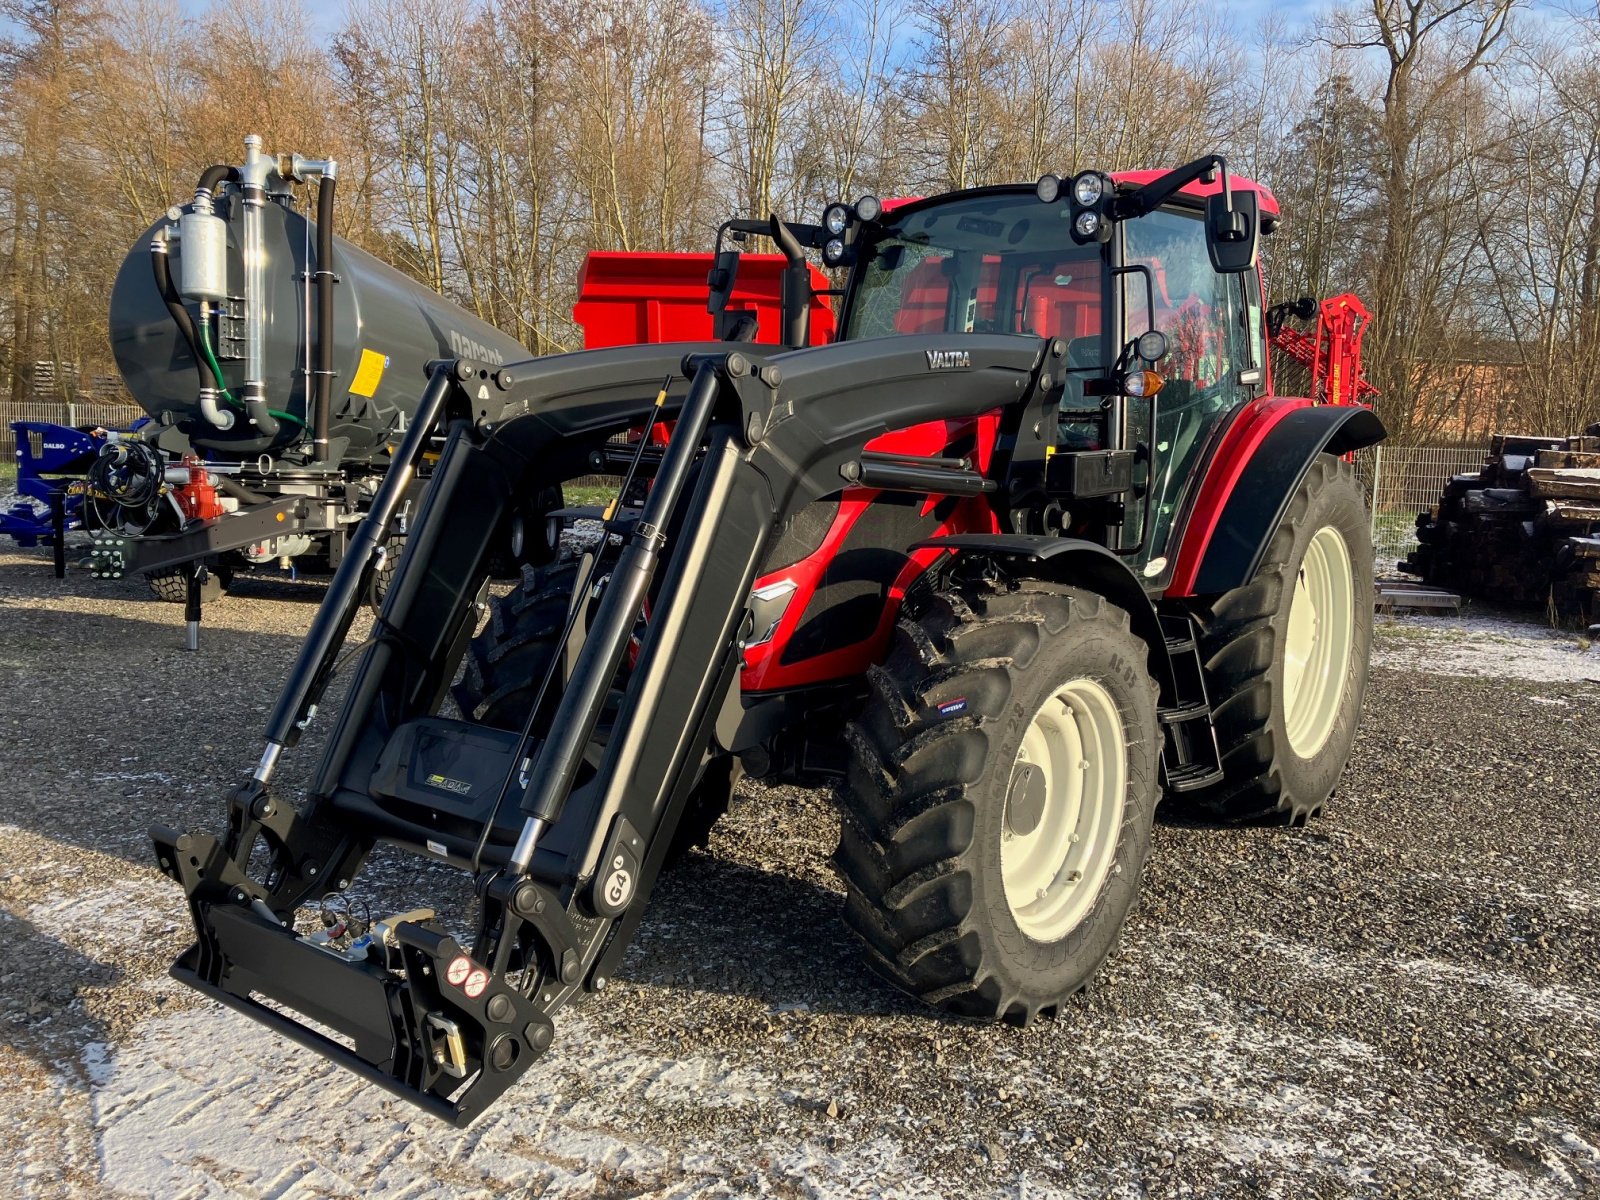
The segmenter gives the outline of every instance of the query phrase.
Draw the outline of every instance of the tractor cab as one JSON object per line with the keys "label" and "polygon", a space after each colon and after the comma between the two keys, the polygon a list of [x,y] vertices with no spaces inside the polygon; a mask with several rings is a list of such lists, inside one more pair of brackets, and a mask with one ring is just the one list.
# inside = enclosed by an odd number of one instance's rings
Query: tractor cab
{"label": "tractor cab", "polygon": [[1128,471],[1129,488],[1108,522],[1110,544],[1145,567],[1163,562],[1177,515],[1191,496],[1201,454],[1226,417],[1268,390],[1270,376],[1256,244],[1258,227],[1271,228],[1278,211],[1270,191],[1244,179],[1227,180],[1221,160],[1214,156],[1167,173],[1081,174],[1069,184],[1048,175],[1035,186],[989,186],[886,207],[874,199],[828,207],[817,239],[828,266],[850,269],[839,316],[841,340],[917,334],[1015,334],[1060,340],[1066,350],[1052,453],[1107,452]]}

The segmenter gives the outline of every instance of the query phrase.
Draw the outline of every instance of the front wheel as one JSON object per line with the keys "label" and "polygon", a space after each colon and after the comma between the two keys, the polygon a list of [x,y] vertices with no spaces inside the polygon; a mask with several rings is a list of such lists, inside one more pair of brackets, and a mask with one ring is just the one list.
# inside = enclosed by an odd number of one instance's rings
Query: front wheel
{"label": "front wheel", "polygon": [[[563,558],[543,566],[523,568],[521,586],[493,603],[489,625],[472,640],[466,671],[453,693],[460,711],[467,720],[511,731],[522,729],[559,646],[579,577],[579,559]],[[662,867],[669,870],[683,860],[691,849],[707,845],[712,826],[726,811],[739,776],[732,756],[721,756],[706,764],[675,830]],[[585,773],[599,767],[621,697],[619,689],[610,696],[586,755]],[[546,733],[559,705],[560,680],[556,678],[545,695],[532,729],[538,737]]]}
{"label": "front wheel", "polygon": [[1217,598],[1199,617],[1200,639],[1224,771],[1223,783],[1185,798],[1224,820],[1285,820],[1296,824],[1319,812],[1329,798],[1349,758],[1366,688],[1373,617],[1371,586],[1373,556],[1365,501],[1351,465],[1324,453],[1301,481],[1252,581]]}
{"label": "front wheel", "polygon": [[1146,645],[1130,631],[1127,614],[1091,592],[1030,582],[1016,589],[937,593],[900,620],[890,655],[870,672],[871,698],[848,734],[853,759],[843,797],[842,835],[836,861],[847,886],[846,923],[865,942],[870,962],[901,988],[962,1016],[1027,1022],[1082,990],[1110,952],[1138,893],[1158,791],[1157,754],[1162,741]]}

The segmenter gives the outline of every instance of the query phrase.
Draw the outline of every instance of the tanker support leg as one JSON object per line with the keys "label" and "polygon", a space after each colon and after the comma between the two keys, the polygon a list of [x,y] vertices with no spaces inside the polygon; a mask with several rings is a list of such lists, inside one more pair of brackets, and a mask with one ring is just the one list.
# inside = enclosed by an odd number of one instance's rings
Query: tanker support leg
{"label": "tanker support leg", "polygon": [[202,591],[207,571],[203,562],[194,562],[186,575],[185,616],[186,620],[185,648],[190,651],[198,651],[200,624],[202,616]]}

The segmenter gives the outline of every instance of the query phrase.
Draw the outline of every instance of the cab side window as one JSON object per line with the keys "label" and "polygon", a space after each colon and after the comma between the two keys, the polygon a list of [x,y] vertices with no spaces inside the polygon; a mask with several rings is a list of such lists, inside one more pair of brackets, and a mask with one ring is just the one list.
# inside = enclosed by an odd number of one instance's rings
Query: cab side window
{"label": "cab side window", "polygon": [[[1149,268],[1149,284],[1144,272],[1125,272],[1122,283],[1128,338],[1155,327],[1168,335],[1169,355],[1156,366],[1167,382],[1155,399],[1155,432],[1146,484],[1149,496],[1137,499],[1126,529],[1133,540],[1145,535],[1144,562],[1165,556],[1173,521],[1182,504],[1209,434],[1223,416],[1252,397],[1252,385],[1240,383],[1240,374],[1261,364],[1250,330],[1242,275],[1219,274],[1212,268],[1200,215],[1165,209],[1124,225],[1126,263]],[[1129,402],[1129,438],[1136,442],[1149,442],[1149,401]],[[1147,504],[1151,526],[1142,528]]]}

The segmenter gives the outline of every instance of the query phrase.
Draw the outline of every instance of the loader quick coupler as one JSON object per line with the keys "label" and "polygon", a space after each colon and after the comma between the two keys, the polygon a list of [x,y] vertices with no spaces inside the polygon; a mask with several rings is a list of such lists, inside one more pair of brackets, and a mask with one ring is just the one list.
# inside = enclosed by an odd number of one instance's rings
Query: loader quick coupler
{"label": "loader quick coupler", "polygon": [[[542,997],[524,994],[540,951],[554,955],[556,976],[566,985],[577,981],[580,957],[577,932],[553,893],[531,880],[495,876],[484,890],[485,934],[469,953],[423,908],[380,920],[344,949],[327,937],[302,936],[284,922],[294,911],[249,878],[243,868],[261,826],[249,818],[232,826],[227,846],[208,834],[152,830],[158,863],[188,896],[198,940],[172,967],[174,977],[456,1124],[468,1122],[516,1080],[553,1042],[553,1025]],[[235,817],[268,796],[263,788],[255,800],[232,804]],[[267,822],[294,812],[268,803]],[[301,867],[304,875],[324,875],[309,858]],[[269,835],[275,851],[286,843]]]}

